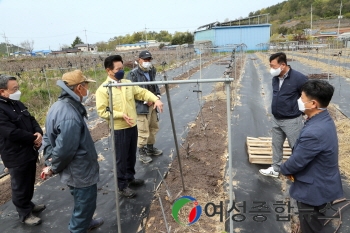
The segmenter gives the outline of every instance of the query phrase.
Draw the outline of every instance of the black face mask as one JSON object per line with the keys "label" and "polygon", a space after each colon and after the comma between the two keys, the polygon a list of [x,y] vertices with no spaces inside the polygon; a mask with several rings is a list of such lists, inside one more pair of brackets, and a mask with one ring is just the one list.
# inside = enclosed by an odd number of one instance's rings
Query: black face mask
{"label": "black face mask", "polygon": [[119,80],[123,79],[124,75],[124,70],[120,70],[114,74],[114,77],[118,80]]}

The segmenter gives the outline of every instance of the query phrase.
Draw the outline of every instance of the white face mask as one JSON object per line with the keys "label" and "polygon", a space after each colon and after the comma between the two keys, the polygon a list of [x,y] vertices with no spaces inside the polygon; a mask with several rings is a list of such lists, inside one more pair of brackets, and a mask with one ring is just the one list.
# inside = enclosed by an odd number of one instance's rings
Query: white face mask
{"label": "white face mask", "polygon": [[143,68],[147,70],[149,70],[151,68],[152,64],[151,62],[143,62],[142,65]]}
{"label": "white face mask", "polygon": [[281,71],[281,67],[280,67],[276,69],[271,68],[270,70],[270,74],[275,77],[276,76],[280,75]]}
{"label": "white face mask", "polygon": [[83,86],[82,87],[87,90],[87,94],[84,96],[82,96],[82,101],[80,102],[84,103],[88,98],[89,94],[89,90]]}
{"label": "white face mask", "polygon": [[[298,107],[301,112],[305,112],[306,109],[312,109],[310,108],[305,108],[305,104],[310,102],[312,101],[305,102],[307,103],[302,102],[301,97],[297,100],[298,103]],[[316,108],[319,110],[326,110],[326,108]]]}
{"label": "white face mask", "polygon": [[11,94],[9,94],[9,99],[16,100],[20,100],[21,94],[20,90],[17,90],[17,91]]}
{"label": "white face mask", "polygon": [[87,90],[87,92],[86,96],[83,96],[82,98],[82,102],[85,102],[88,98],[89,94],[89,90]]}
{"label": "white face mask", "polygon": [[[305,112],[306,109],[312,109],[310,108],[305,108],[305,104],[310,102],[312,101],[309,101],[305,103],[301,100],[301,96],[297,101],[298,103],[298,107],[301,112]],[[317,109],[324,110],[324,108],[323,108],[319,108]]]}

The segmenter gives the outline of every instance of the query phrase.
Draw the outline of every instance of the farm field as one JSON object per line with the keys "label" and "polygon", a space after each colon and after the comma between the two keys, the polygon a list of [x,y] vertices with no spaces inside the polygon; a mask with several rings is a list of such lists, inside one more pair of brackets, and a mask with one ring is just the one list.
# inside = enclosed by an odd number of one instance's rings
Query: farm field
{"label": "farm field", "polygon": [[[146,186],[137,189],[138,195],[135,199],[121,199],[120,203],[122,232],[181,232],[209,232],[222,233],[230,231],[230,219],[228,213],[229,185],[233,185],[234,201],[238,203],[246,202],[248,206],[254,201],[266,201],[270,207],[277,201],[291,202],[293,206],[297,205],[288,197],[289,182],[282,176],[275,178],[261,176],[257,170],[268,166],[249,163],[245,145],[246,137],[271,137],[270,129],[271,77],[269,73],[267,53],[237,54],[234,64],[229,57],[230,53],[218,55],[213,54],[203,57],[200,73],[198,57],[177,60],[178,55],[173,54],[166,73],[169,79],[191,79],[222,78],[227,74],[235,79],[231,86],[231,127],[233,134],[232,140],[228,142],[226,118],[226,93],[223,84],[201,84],[203,100],[193,91],[199,88],[198,84],[175,85],[170,91],[178,140],[181,145],[180,154],[186,191],[182,191],[181,178],[172,136],[166,96],[162,95],[165,112],[160,117],[160,130],[157,136],[157,147],[164,151],[163,155],[154,159],[151,164],[145,165],[138,162],[136,167],[137,175],[146,179]],[[91,102],[86,105],[89,115],[89,124],[99,155],[101,169],[96,216],[105,218],[105,223],[95,232],[117,232],[115,208],[111,143],[108,137],[108,129],[105,122],[97,117],[94,107],[94,99],[92,95]],[[47,203],[47,208],[41,215],[44,224],[37,227],[35,232],[65,232],[72,208],[71,198],[67,189],[60,183],[57,176],[37,185],[34,200]],[[347,78],[331,71],[332,77],[329,81],[337,88],[329,110],[337,125],[340,148],[339,160],[342,173],[345,196],[349,196],[350,158],[349,153],[350,127],[348,97],[349,83]],[[246,219],[241,222],[234,222],[232,232],[280,232],[297,233],[298,221],[295,214],[291,214],[290,221],[276,221],[273,214],[268,215],[265,222],[255,222],[250,214],[246,214]],[[190,226],[183,226],[177,223],[172,216],[172,205],[175,199],[185,195],[195,197],[203,209],[202,214],[198,222]],[[12,202],[7,202],[0,207],[0,222],[6,232],[34,232],[30,228],[19,225]],[[287,50],[287,56],[293,57],[290,66],[308,75],[324,73],[326,68],[324,64],[313,65],[313,58],[307,59],[301,51],[290,55]],[[208,202],[219,206],[222,200],[222,216],[216,214],[212,217],[204,213],[204,208]],[[350,214],[346,208],[342,215],[342,224],[339,232],[348,232],[350,228],[349,224]],[[229,183],[228,153],[227,148],[229,142],[232,146],[233,162],[232,166],[233,184]],[[191,206],[186,206],[179,215],[181,221],[186,222]],[[103,81],[106,77],[102,69],[96,69],[96,79]],[[337,222],[333,221],[328,225],[329,229],[335,229]],[[163,75],[160,71],[156,79],[161,80]],[[209,207],[208,210],[211,214],[216,209]],[[92,68],[91,73],[92,78],[95,72]],[[163,183],[159,173],[164,177]],[[333,70],[331,64],[329,70]],[[55,218],[59,214],[59,219]]]}

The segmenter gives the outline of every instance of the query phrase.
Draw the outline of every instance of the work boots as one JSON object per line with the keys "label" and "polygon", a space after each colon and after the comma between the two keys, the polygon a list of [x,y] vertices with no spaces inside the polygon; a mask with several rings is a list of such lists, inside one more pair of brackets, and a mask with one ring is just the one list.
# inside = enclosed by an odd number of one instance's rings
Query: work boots
{"label": "work boots", "polygon": [[31,213],[26,217],[26,218],[23,223],[28,224],[26,225],[34,226],[38,225],[43,221],[40,218],[35,216]]}
{"label": "work boots", "polygon": [[139,160],[146,164],[151,162],[152,160],[153,159],[149,157],[145,147],[141,147],[143,148],[139,148]]}
{"label": "work boots", "polygon": [[46,209],[46,206],[43,204],[38,204],[40,205],[35,205],[33,209],[32,210],[33,213],[39,213]]}
{"label": "work boots", "polygon": [[147,144],[147,146],[146,151],[148,156],[157,156],[162,154],[163,153],[162,150],[160,150],[154,147],[153,144]]}

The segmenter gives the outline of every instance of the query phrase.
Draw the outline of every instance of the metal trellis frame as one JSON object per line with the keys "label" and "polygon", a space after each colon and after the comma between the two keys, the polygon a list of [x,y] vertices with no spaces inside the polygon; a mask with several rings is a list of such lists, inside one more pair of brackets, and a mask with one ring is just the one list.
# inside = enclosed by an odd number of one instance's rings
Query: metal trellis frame
{"label": "metal trellis frame", "polygon": [[[233,162],[232,154],[231,137],[232,139],[231,128],[231,100],[230,96],[231,88],[230,84],[235,80],[232,78],[223,78],[221,79],[205,79],[179,80],[163,81],[141,82],[137,82],[137,86],[140,85],[150,85],[150,83],[155,84],[168,86],[170,84],[179,84],[202,83],[211,83],[224,82],[226,87],[227,121],[228,143],[229,165],[229,187],[230,207],[233,203],[233,187],[232,183],[233,179],[232,172],[232,160]],[[108,83],[103,86],[108,88],[109,98],[109,106],[111,130],[112,148],[113,152],[112,155],[115,156],[114,133],[113,104],[112,100],[113,92],[112,87],[127,86],[135,86],[135,83]],[[113,157],[113,165],[115,186],[116,202],[117,222],[118,228],[118,232],[121,233],[120,211],[119,206],[118,182],[117,177],[117,168],[115,159]],[[171,121],[173,130],[174,142],[178,142],[177,141],[175,130],[175,126],[173,121]],[[181,164],[180,157],[178,149],[177,149],[177,155],[179,162],[180,170],[181,168]],[[230,231],[231,233],[233,229],[233,224],[230,220]],[[166,88],[166,93],[169,98],[170,94],[168,88]],[[172,111],[169,107],[169,113],[173,119]],[[171,107],[171,102],[168,97],[168,106]],[[184,182],[182,182],[183,186],[183,190],[185,190]],[[230,212],[230,219],[232,218],[232,212]],[[178,148],[178,144],[174,146]],[[182,173],[181,175],[182,181],[183,181]]]}

